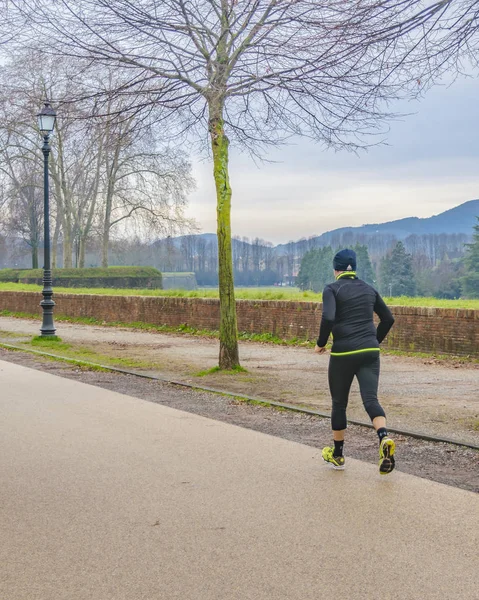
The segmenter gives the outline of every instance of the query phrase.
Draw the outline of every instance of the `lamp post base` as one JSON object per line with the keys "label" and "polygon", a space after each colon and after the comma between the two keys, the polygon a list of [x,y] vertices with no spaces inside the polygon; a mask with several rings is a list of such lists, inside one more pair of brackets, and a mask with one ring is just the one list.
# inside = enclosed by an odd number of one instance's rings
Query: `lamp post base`
{"label": "lamp post base", "polygon": [[40,304],[43,310],[43,319],[41,329],[40,327],[41,336],[54,336],[56,332],[56,329],[54,325],[53,314],[53,309],[56,303],[50,298],[43,299]]}
{"label": "lamp post base", "polygon": [[42,325],[40,329],[41,336],[54,336],[56,332],[56,329],[54,325],[53,314],[55,303],[52,298],[53,294],[52,283],[52,275],[50,269],[44,269],[44,285],[42,290],[43,300],[39,303],[43,310],[43,316]]}

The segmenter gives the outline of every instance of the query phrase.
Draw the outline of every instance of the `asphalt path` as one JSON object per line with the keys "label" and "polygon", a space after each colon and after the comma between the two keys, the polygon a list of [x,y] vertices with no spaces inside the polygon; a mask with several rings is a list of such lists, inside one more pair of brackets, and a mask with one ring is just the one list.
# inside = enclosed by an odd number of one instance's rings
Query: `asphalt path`
{"label": "asphalt path", "polygon": [[353,600],[442,599],[478,600],[479,497],[475,494],[397,472],[382,478],[375,466],[349,459],[345,472],[331,471],[320,459],[320,453],[313,448],[13,364],[0,361],[0,598],[7,600],[139,600],[168,599],[235,600],[348,598]]}

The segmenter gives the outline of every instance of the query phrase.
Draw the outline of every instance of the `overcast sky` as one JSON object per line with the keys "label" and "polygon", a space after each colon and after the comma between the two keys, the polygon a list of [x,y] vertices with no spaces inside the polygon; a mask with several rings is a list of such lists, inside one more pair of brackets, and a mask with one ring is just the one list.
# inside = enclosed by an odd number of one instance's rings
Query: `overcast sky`
{"label": "overcast sky", "polygon": [[[297,139],[294,144],[271,151],[266,158],[279,162],[257,165],[246,155],[233,150],[230,165],[231,184],[233,189],[232,214],[233,235],[263,238],[276,244],[309,236],[340,227],[382,222],[410,216],[427,217],[479,197],[479,79],[462,79],[450,87],[435,87],[423,101],[400,106],[404,110],[414,114],[392,123],[387,146],[376,147],[358,156],[345,152],[323,151],[321,147],[303,139]],[[198,189],[191,195],[187,215],[196,219],[203,233],[216,231],[216,204],[211,162],[195,160],[193,167]]]}

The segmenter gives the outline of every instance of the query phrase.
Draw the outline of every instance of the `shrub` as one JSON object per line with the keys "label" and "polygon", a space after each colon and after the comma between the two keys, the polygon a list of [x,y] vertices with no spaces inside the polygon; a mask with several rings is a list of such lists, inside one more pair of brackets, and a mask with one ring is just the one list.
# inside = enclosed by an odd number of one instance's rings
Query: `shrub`
{"label": "shrub", "polygon": [[[160,271],[153,267],[116,266],[105,268],[61,269],[54,269],[52,273],[54,286],[62,287],[111,288],[143,289],[150,288],[162,289],[162,276]],[[30,284],[42,284],[43,270],[39,269],[21,270],[5,269],[0,271],[0,281],[9,281]]]}

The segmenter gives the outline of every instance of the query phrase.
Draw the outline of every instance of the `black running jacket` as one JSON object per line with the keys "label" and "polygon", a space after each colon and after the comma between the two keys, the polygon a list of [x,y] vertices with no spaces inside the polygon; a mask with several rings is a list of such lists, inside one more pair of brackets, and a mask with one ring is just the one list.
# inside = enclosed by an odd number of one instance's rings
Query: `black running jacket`
{"label": "black running jacket", "polygon": [[[379,345],[384,339],[394,323],[394,317],[377,291],[369,285],[356,277],[355,273],[345,273],[340,275],[336,281],[326,286],[323,292],[323,309],[320,330],[317,344],[320,348],[325,346],[331,333],[333,337],[332,355],[340,355],[356,353],[380,349]],[[376,329],[373,319],[374,312],[378,315],[380,322]]]}

